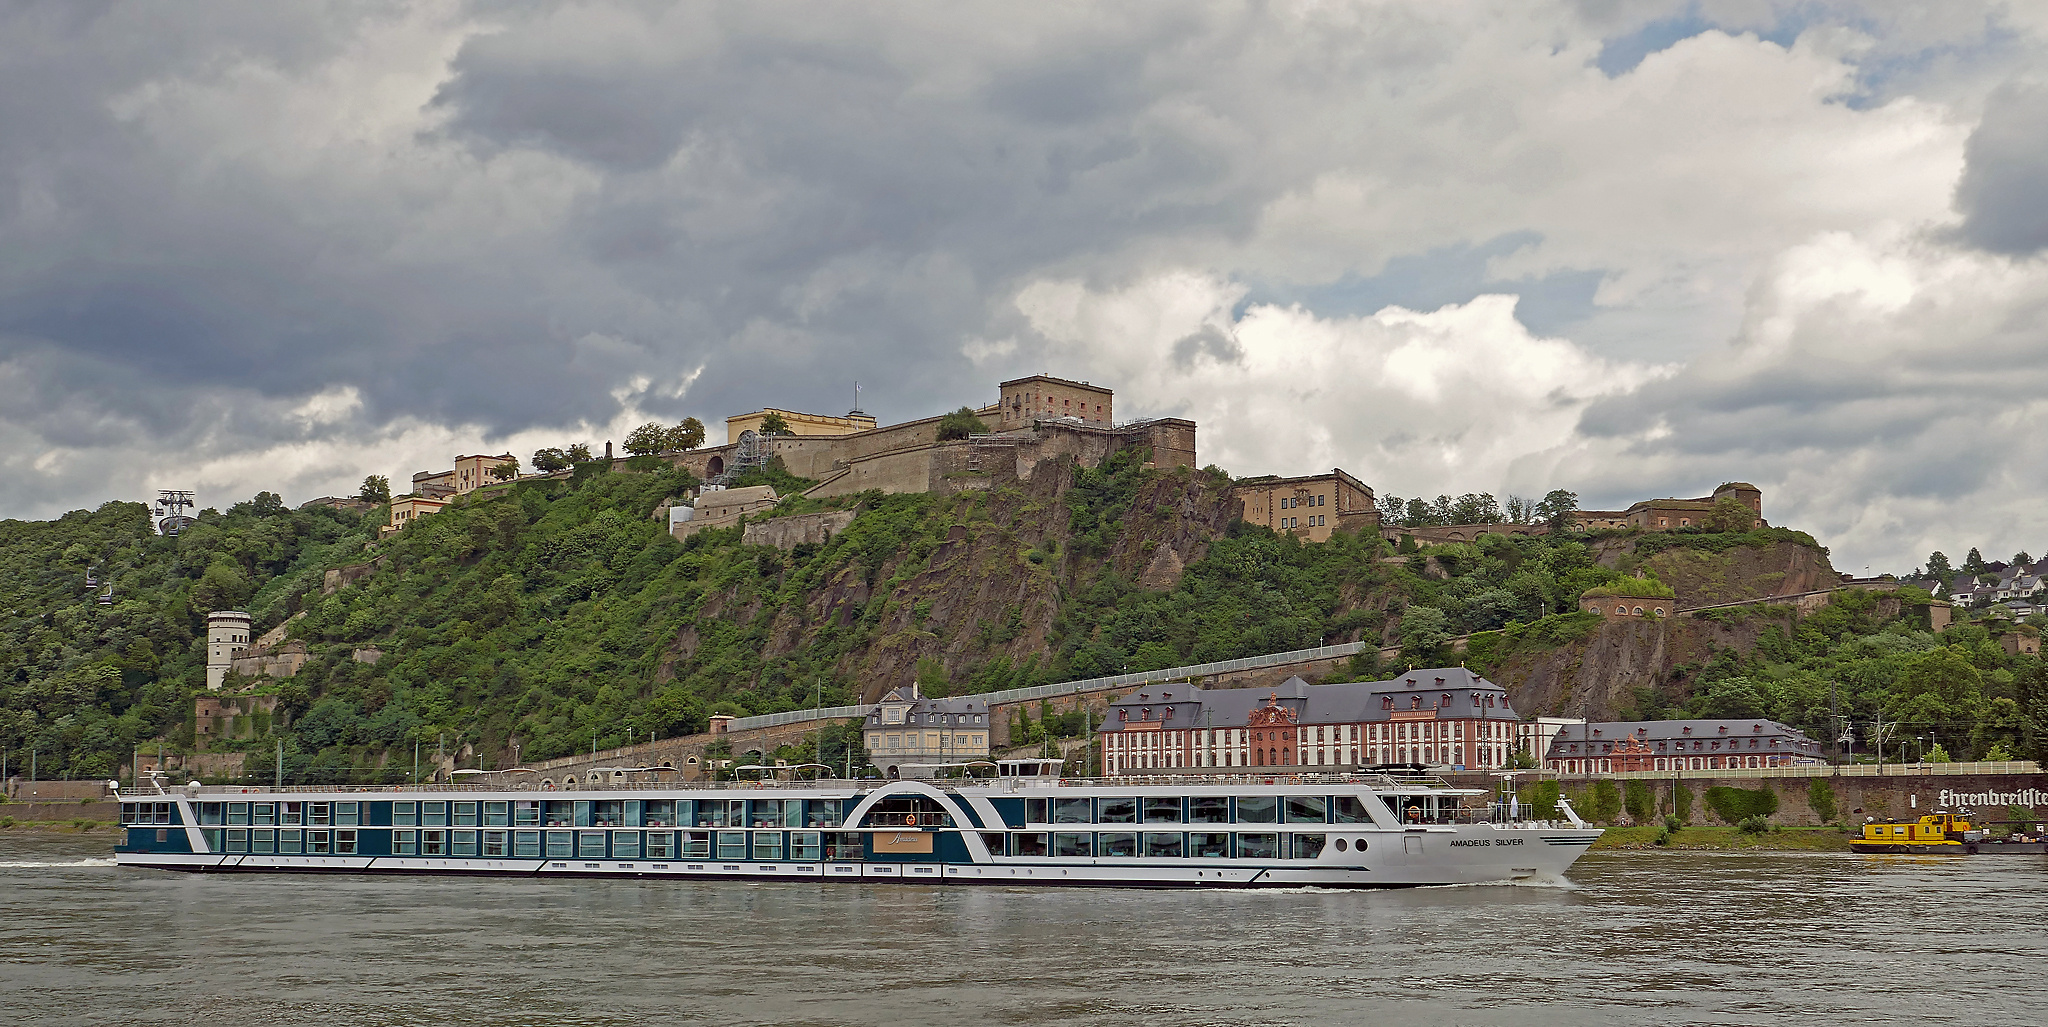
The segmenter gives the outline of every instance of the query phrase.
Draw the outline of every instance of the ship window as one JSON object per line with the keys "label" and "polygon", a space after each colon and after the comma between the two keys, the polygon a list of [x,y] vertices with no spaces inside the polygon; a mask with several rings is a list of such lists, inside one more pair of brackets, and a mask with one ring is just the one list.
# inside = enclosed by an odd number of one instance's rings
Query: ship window
{"label": "ship window", "polygon": [[1085,833],[1055,833],[1053,837],[1053,855],[1061,857],[1085,857],[1093,855],[1093,835]]}
{"label": "ship window", "polygon": [[546,832],[546,855],[550,858],[566,858],[574,855],[574,832],[557,830]]}
{"label": "ship window", "polygon": [[276,832],[268,829],[250,831],[250,852],[257,854],[271,854],[275,852],[275,842]]}
{"label": "ship window", "polygon": [[1229,822],[1229,798],[1221,796],[1199,796],[1190,798],[1190,807],[1189,822],[1198,823],[1220,824]]}
{"label": "ship window", "polygon": [[1228,858],[1230,835],[1222,833],[1195,833],[1187,835],[1187,856],[1195,858]]}
{"label": "ship window", "polygon": [[478,802],[455,802],[454,807],[454,826],[478,826]]}
{"label": "ship window", "polygon": [[1179,823],[1182,815],[1182,800],[1178,797],[1145,797],[1143,801],[1143,818],[1145,823]]}
{"label": "ship window", "polygon": [[[806,861],[816,861],[820,858],[821,848],[821,832],[813,831],[793,831],[789,837],[789,858],[793,860]],[[995,838],[994,849],[999,852],[1002,835],[984,835],[984,841],[991,837]]]}
{"label": "ship window", "polygon": [[331,832],[324,830],[310,830],[306,832],[306,851],[311,854],[328,854],[331,850]]}
{"label": "ship window", "polygon": [[1278,857],[1278,835],[1269,833],[1240,833],[1235,835],[1234,856],[1240,859],[1273,859]]}
{"label": "ship window", "polygon": [[611,850],[613,858],[624,859],[638,859],[640,854],[640,832],[635,830],[611,831]]}
{"label": "ship window", "polygon": [[421,803],[421,811],[420,822],[421,826],[445,826],[447,822],[447,803],[443,801],[430,801]]}
{"label": "ship window", "polygon": [[1152,858],[1179,858],[1183,852],[1182,835],[1178,833],[1148,833],[1143,836],[1144,845],[1143,855]]}
{"label": "ship window", "polygon": [[1334,846],[1338,852],[1343,852],[1347,850],[1347,842],[1344,838],[1339,838],[1334,841]]}
{"label": "ship window", "polygon": [[1136,857],[1138,853],[1138,836],[1134,833],[1120,833],[1101,833],[1097,835],[1097,855],[1101,857],[1122,858]]}
{"label": "ship window", "polygon": [[651,859],[668,859],[674,854],[673,845],[674,833],[667,831],[650,831],[645,833],[643,847],[645,857]]}
{"label": "ship window", "polygon": [[513,832],[514,847],[513,856],[536,857],[541,854],[541,847],[540,832],[536,830],[522,830]]}
{"label": "ship window", "polygon": [[1278,821],[1279,805],[1277,798],[1272,796],[1248,796],[1236,798],[1236,822],[1245,823],[1274,823]]}
{"label": "ship window", "polygon": [[1096,820],[1100,823],[1135,823],[1137,819],[1137,799],[1130,797],[1098,798]]}
{"label": "ship window", "polygon": [[722,860],[745,860],[747,851],[747,833],[741,832],[717,832],[718,858]]}
{"label": "ship window", "polygon": [[481,854],[487,857],[501,857],[507,855],[506,848],[506,838],[507,832],[502,830],[487,830],[482,833],[482,847]]}
{"label": "ship window", "polygon": [[350,829],[343,829],[334,831],[334,853],[342,855],[355,855],[358,851],[357,831]]}
{"label": "ship window", "polygon": [[243,802],[227,803],[227,825],[249,825],[249,803]]}
{"label": "ship window", "polygon": [[[477,832],[473,830],[456,830],[448,832],[450,840],[449,854],[457,856],[474,856],[478,854],[477,841]],[[437,832],[427,832],[431,835]]]}
{"label": "ship window", "polygon": [[701,831],[681,832],[683,841],[680,855],[684,858],[709,858],[712,832]]}
{"label": "ship window", "polygon": [[1051,822],[1047,819],[1048,799],[1025,799],[1025,823],[1030,824]]}
{"label": "ship window", "polygon": [[288,802],[282,804],[282,817],[280,824],[290,826],[297,826],[303,823],[303,808],[305,804],[300,802]]}
{"label": "ship window", "polygon": [[391,832],[391,846],[393,855],[417,855],[417,832],[409,830]]}
{"label": "ship window", "polygon": [[513,803],[514,826],[539,826],[541,812],[538,801],[534,800],[520,800]]}
{"label": "ship window", "polygon": [[391,807],[391,823],[396,826],[413,826],[417,824],[416,804],[412,802],[392,802]]}
{"label": "ship window", "polygon": [[1059,798],[1053,800],[1053,824],[1089,823],[1091,815],[1091,800],[1086,798]]}
{"label": "ship window", "polygon": [[1011,844],[1010,855],[1022,857],[1042,857],[1048,855],[1048,836],[1043,833],[1031,832],[1011,835]]}
{"label": "ship window", "polygon": [[1293,849],[1292,856],[1296,859],[1315,859],[1319,857],[1322,851],[1327,837],[1322,834],[1296,834],[1293,839]]}
{"label": "ship window", "polygon": [[1371,819],[1362,801],[1357,796],[1339,795],[1330,798],[1329,803],[1332,821],[1336,823],[1370,823]]}
{"label": "ship window", "polygon": [[1326,823],[1326,809],[1324,796],[1289,796],[1286,800],[1286,818],[1288,823]]}
{"label": "ship window", "polygon": [[254,803],[251,808],[251,824],[258,826],[274,826],[276,822],[275,805],[271,803]]}
{"label": "ship window", "polygon": [[426,830],[421,832],[420,855],[447,855],[446,838],[448,832],[441,830]]}
{"label": "ship window", "polygon": [[752,836],[753,848],[753,858],[757,860],[778,860],[782,859],[783,836],[781,831],[754,832]]}
{"label": "ship window", "polygon": [[586,858],[596,857],[601,858],[606,856],[606,831],[582,831],[577,833],[577,855]]}
{"label": "ship window", "polygon": [[246,853],[249,848],[249,832],[245,829],[230,829],[226,831],[225,851],[229,853]]}
{"label": "ship window", "polygon": [[489,826],[508,826],[508,804],[503,801],[484,802],[484,825]]}

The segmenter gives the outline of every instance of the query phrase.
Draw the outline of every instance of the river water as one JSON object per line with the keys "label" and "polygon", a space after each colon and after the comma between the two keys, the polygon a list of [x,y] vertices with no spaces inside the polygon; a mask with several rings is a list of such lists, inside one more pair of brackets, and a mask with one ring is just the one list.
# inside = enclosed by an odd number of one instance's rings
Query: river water
{"label": "river water", "polygon": [[517,1024],[920,1025],[1747,1024],[2040,1024],[2048,1004],[2048,859],[1625,852],[1589,854],[1562,883],[1374,892],[1040,890],[803,882],[744,883],[189,875],[113,868],[103,839],[0,834],[0,1010],[6,1022],[41,1024]]}

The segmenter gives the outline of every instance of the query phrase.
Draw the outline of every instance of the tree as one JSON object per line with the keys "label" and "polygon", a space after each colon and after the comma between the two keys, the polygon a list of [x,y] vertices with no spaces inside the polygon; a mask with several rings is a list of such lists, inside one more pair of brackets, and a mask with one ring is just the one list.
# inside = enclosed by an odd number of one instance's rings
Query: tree
{"label": "tree", "polygon": [[1510,494],[1505,501],[1505,514],[1508,523],[1522,524],[1530,521],[1533,510],[1533,504],[1528,500],[1516,495]]}
{"label": "tree", "polygon": [[1748,531],[1754,526],[1755,518],[1753,511],[1748,506],[1731,496],[1724,496],[1714,502],[1713,508],[1701,519],[1701,526],[1709,531],[1727,533]]}
{"label": "tree", "polygon": [[286,507],[281,497],[275,493],[267,491],[259,491],[250,502],[250,511],[256,515],[263,518],[286,512]]}
{"label": "tree", "polygon": [[2033,561],[2030,555],[2027,551],[2023,550],[2015,554],[2012,558],[2011,563],[2017,566],[2026,566],[2031,565]]}
{"label": "tree", "polygon": [[545,448],[535,451],[532,460],[532,465],[538,472],[549,473],[566,469],[572,464],[566,452],[559,448]]}
{"label": "tree", "polygon": [[1945,587],[1951,579],[1954,573],[1948,557],[1941,551],[1933,551],[1927,559],[1926,574],[1939,582]]}
{"label": "tree", "polygon": [[794,434],[793,430],[778,411],[769,411],[760,423],[757,433],[764,436],[777,436]]}
{"label": "tree", "polygon": [[958,409],[942,416],[939,422],[936,438],[940,441],[964,439],[976,434],[986,434],[988,430],[986,424],[977,417],[972,409],[964,405]]}
{"label": "tree", "polygon": [[1965,574],[1978,575],[1986,573],[1986,568],[1979,549],[1972,547],[1969,552],[1961,569]]}
{"label": "tree", "polygon": [[1578,497],[1576,493],[1561,488],[1548,492],[1543,499],[1537,503],[1533,513],[1536,521],[1549,524],[1553,532],[1568,530],[1570,515],[1578,509]]}
{"label": "tree", "polygon": [[363,480],[358,498],[365,502],[380,504],[389,502],[391,497],[390,479],[381,475],[369,475]]}
{"label": "tree", "polygon": [[662,424],[650,422],[634,429],[625,437],[624,446],[627,452],[634,455],[654,455],[663,451],[667,441],[667,430]]}
{"label": "tree", "polygon": [[1400,634],[1402,642],[1402,656],[1415,665],[1428,666],[1440,663],[1450,638],[1449,620],[1442,610],[1425,606],[1411,606],[1401,615]]}
{"label": "tree", "polygon": [[695,449],[702,445],[705,439],[705,427],[697,417],[687,417],[677,425],[666,432],[664,442],[668,451],[685,451]]}
{"label": "tree", "polygon": [[1955,762],[1951,755],[1942,744],[1936,743],[1932,748],[1928,750],[1922,762],[1931,763],[1948,763]]}
{"label": "tree", "polygon": [[590,462],[593,458],[590,447],[587,443],[575,443],[566,448],[565,455],[572,464],[577,463]]}
{"label": "tree", "polygon": [[504,481],[515,479],[519,472],[519,464],[516,458],[510,458],[504,462],[495,465],[490,468],[489,473],[494,480]]}

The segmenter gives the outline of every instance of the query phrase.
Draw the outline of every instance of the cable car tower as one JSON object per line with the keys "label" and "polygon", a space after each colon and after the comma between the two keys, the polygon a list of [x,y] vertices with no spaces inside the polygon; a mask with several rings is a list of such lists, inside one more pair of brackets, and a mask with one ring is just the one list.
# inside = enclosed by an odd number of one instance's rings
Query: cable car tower
{"label": "cable car tower", "polygon": [[155,504],[155,511],[158,516],[157,527],[161,535],[175,537],[196,520],[184,512],[195,505],[193,492],[177,490],[159,490],[159,498]]}

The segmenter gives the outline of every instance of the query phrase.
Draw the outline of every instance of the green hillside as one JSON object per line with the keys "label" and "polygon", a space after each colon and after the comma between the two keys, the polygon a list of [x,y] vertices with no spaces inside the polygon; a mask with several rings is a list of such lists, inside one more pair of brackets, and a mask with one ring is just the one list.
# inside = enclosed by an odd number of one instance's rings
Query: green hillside
{"label": "green hillside", "polygon": [[[380,542],[381,511],[361,518],[327,508],[289,512],[272,495],[207,514],[180,540],[152,536],[144,507],[120,503],[42,523],[1,522],[0,745],[17,754],[33,747],[44,776],[109,776],[136,744],[192,745],[191,699],[201,688],[205,611],[245,607],[263,631],[286,622],[313,656],[293,679],[229,683],[277,696],[290,776],[302,780],[363,779],[417,744],[530,760],[702,729],[711,713],[751,714],[859,701],[915,676],[932,693],[978,691],[1244,656],[1364,638],[1404,647],[1400,665],[1470,661],[1488,671],[1511,670],[1516,659],[1583,646],[1601,623],[1573,611],[1586,590],[1666,593],[1670,586],[1640,577],[1674,546],[1719,557],[1789,546],[1819,549],[1798,533],[1662,536],[1639,557],[1629,539],[1486,538],[1399,555],[1372,534],[1311,543],[1232,520],[1229,479],[1217,471],[1146,471],[1136,453],[1094,470],[1050,465],[1025,486],[952,496],[872,494],[825,503],[788,499],[779,514],[857,506],[858,517],[830,542],[787,550],[741,544],[739,528],[707,530],[678,543],[655,511],[696,484],[656,461],[632,474],[586,464],[571,478],[535,479],[484,489]],[[1939,635],[1848,609],[1762,631],[1697,665],[1671,668],[1638,697],[1642,714],[1770,715],[1814,727],[1813,681],[1858,674],[1847,701],[1958,725],[1951,747],[2029,746],[2039,658],[2008,655],[1977,625]],[[1745,579],[1692,559],[1683,574],[1725,591]],[[95,564],[115,583],[114,605],[99,606],[83,584]],[[326,592],[322,574],[338,567],[361,580]],[[1369,654],[1349,668],[1356,677],[1388,670]],[[1453,637],[1479,631],[1469,657],[1453,652]],[[269,754],[268,737],[221,744]]]}

